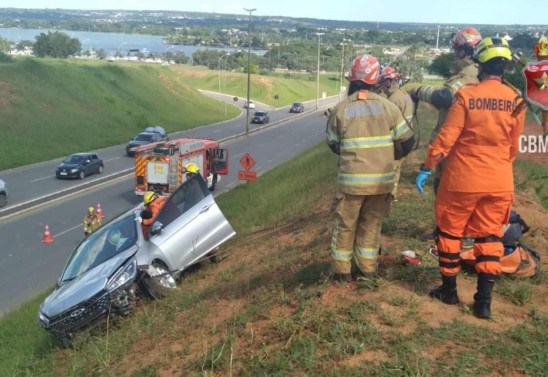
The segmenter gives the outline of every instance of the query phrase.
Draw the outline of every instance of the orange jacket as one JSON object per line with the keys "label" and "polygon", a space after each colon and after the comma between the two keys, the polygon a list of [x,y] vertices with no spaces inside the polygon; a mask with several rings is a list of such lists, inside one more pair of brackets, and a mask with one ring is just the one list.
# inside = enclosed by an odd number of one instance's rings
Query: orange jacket
{"label": "orange jacket", "polygon": [[424,165],[428,168],[433,168],[443,157],[447,157],[447,164],[443,173],[440,186],[449,191],[464,192],[508,192],[514,190],[512,164],[519,148],[519,137],[523,128],[525,112],[512,116],[519,98],[514,90],[495,78],[488,78],[479,83],[463,87],[457,93],[453,104],[438,136],[429,147]]}
{"label": "orange jacket", "polygon": [[158,213],[164,204],[167,199],[168,198],[164,196],[160,196],[147,206],[147,207],[146,211],[151,213],[151,218],[143,219],[142,224],[145,226],[149,226],[154,222],[156,218]]}

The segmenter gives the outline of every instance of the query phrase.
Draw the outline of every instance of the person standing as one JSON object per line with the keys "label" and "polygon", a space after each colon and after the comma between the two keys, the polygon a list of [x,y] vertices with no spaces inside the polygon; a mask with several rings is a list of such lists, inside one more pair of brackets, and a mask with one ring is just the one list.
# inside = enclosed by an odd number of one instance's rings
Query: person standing
{"label": "person standing", "polygon": [[141,211],[140,215],[143,233],[146,239],[149,235],[148,230],[153,223],[157,216],[160,210],[163,206],[167,199],[167,197],[161,195],[156,192],[150,191],[145,193],[143,197],[143,201],[145,208]]}
{"label": "person standing", "polygon": [[88,212],[83,221],[84,231],[84,233],[86,237],[92,233],[98,228],[101,226],[101,220],[94,210],[96,209],[92,206],[88,208]]}
{"label": "person standing", "polygon": [[335,197],[336,210],[331,252],[333,279],[337,281],[352,281],[352,258],[361,275],[373,277],[377,274],[377,258],[379,250],[382,219],[387,216],[390,208],[389,195],[394,185],[394,169],[395,151],[399,154],[398,158],[407,155],[411,150],[414,143],[414,137],[397,106],[374,92],[380,76],[380,64],[375,57],[368,55],[359,55],[353,60],[348,78],[350,82],[347,98],[336,105],[329,114],[326,130],[327,143],[331,150],[339,156],[338,191]]}
{"label": "person standing", "polygon": [[517,103],[520,98],[514,89],[502,82],[503,73],[512,56],[507,41],[501,38],[485,38],[476,47],[474,58],[479,64],[479,83],[461,88],[455,95],[455,102],[451,107],[439,134],[427,150],[427,156],[416,179],[417,188],[421,193],[432,168],[445,159],[446,165],[435,199],[435,216],[437,228],[436,240],[442,284],[431,291],[430,296],[450,305],[460,303],[457,291],[457,274],[460,270],[461,239],[466,234],[474,238],[473,250],[476,258],[477,291],[474,297],[473,313],[480,318],[491,318],[492,290],[496,279],[501,273],[500,259],[504,252],[501,240],[503,227],[508,221],[512,204],[514,187],[512,163],[519,149],[519,137],[523,129],[525,114]]}
{"label": "person standing", "polygon": [[[412,122],[414,110],[414,104],[409,94],[400,87],[400,74],[393,68],[388,66],[382,69],[379,84],[380,90],[386,95],[387,99],[398,107],[404,118],[408,126],[412,127]],[[391,193],[391,198],[393,201],[397,201],[397,193],[398,185],[401,173],[401,166],[403,162],[403,158],[394,162],[395,170],[394,187]]]}

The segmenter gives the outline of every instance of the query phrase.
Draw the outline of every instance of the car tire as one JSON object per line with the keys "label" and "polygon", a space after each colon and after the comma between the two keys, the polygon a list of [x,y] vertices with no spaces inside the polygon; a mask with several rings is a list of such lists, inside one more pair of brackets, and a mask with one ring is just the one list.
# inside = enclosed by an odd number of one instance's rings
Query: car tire
{"label": "car tire", "polygon": [[101,164],[98,168],[97,172],[98,174],[102,174],[103,172],[104,166],[102,165]]}
{"label": "car tire", "polygon": [[158,261],[153,261],[152,266],[156,271],[156,275],[163,275],[160,277],[151,276],[146,272],[144,277],[140,282],[141,287],[148,296],[152,299],[160,299],[166,296],[176,288],[176,283],[175,279],[164,264]]}
{"label": "car tire", "polygon": [[78,178],[81,180],[85,178],[85,172],[86,171],[82,170],[78,173]]}
{"label": "car tire", "polygon": [[7,203],[7,198],[5,193],[0,193],[0,208],[5,206]]}

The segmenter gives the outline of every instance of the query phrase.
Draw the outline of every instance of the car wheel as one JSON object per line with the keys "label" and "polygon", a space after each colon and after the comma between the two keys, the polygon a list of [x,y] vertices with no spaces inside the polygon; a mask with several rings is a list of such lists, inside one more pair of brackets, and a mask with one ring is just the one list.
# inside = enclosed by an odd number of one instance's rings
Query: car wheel
{"label": "car wheel", "polygon": [[97,172],[100,174],[102,174],[104,168],[103,165],[99,165]]}
{"label": "car wheel", "polygon": [[160,299],[166,296],[176,288],[176,282],[174,277],[168,270],[163,263],[154,261],[148,270],[154,271],[152,276],[147,272],[141,281],[142,287],[147,295],[152,299]]}
{"label": "car wheel", "polygon": [[6,205],[7,201],[6,195],[4,193],[0,193],[0,207],[4,207]]}
{"label": "car wheel", "polygon": [[78,178],[80,179],[84,179],[85,177],[85,171],[83,170],[82,169],[79,173]]}

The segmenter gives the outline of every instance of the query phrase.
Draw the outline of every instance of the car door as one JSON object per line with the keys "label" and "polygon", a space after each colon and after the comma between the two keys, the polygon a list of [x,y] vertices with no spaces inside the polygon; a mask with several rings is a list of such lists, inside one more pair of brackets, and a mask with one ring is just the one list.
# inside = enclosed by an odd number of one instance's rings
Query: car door
{"label": "car door", "polygon": [[201,175],[197,174],[187,180],[173,193],[159,212],[156,221],[162,224],[162,231],[158,234],[152,235],[150,239],[161,251],[173,269],[183,269],[194,263],[233,236],[235,232],[220,210]]}
{"label": "car door", "polygon": [[91,161],[90,172],[97,173],[99,169],[99,165],[100,165],[98,157],[96,154],[91,154]]}

